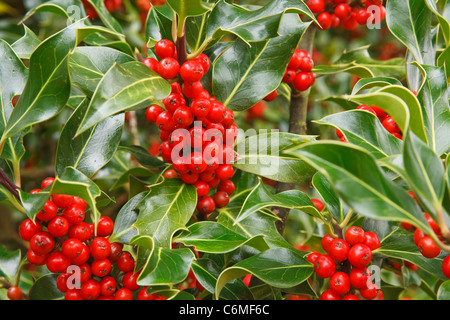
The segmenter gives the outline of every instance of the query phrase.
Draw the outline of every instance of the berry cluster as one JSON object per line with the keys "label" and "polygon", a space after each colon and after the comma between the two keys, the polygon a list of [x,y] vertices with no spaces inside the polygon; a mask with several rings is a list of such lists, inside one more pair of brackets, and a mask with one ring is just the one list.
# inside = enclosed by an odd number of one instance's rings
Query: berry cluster
{"label": "berry cluster", "polygon": [[[118,10],[121,8],[122,4],[122,0],[104,0],[105,7],[106,7],[109,12],[113,12]],[[91,4],[86,0],[81,0],[85,8],[87,16],[92,20],[98,18],[98,14],[97,12]]]}
{"label": "berry cluster", "polygon": [[[379,120],[385,129],[394,136],[399,139],[403,139],[402,133],[399,127],[396,122],[387,112],[380,108],[374,105],[370,106],[366,105],[361,105],[356,108],[358,110],[362,110],[373,113]],[[345,142],[346,140],[342,132],[338,129],[336,129],[336,134],[341,141]]]}
{"label": "berry cluster", "polygon": [[[354,30],[360,25],[366,25],[368,21],[376,21],[380,22],[384,20],[386,15],[386,11],[382,0],[363,0],[357,5],[357,1],[343,0],[307,0],[306,3],[310,10],[317,15],[316,18],[319,23],[322,30],[327,30],[331,28],[335,28],[340,25],[347,30]],[[372,5],[377,7],[374,11]]]}
{"label": "berry cluster", "polygon": [[[169,40],[164,39],[157,42],[154,48],[156,55],[161,61],[151,57],[144,59],[143,63],[166,79],[171,81],[171,94],[162,101],[164,108],[159,105],[152,105],[147,108],[145,115],[148,121],[156,124],[160,132],[160,153],[163,159],[172,165],[172,169],[165,172],[165,178],[179,178],[187,184],[191,184],[196,187],[199,200],[197,208],[201,214],[207,215],[214,211],[216,207],[223,207],[228,204],[230,195],[234,192],[235,186],[230,179],[234,174],[234,170],[231,164],[235,159],[235,154],[233,146],[238,134],[238,129],[234,122],[234,113],[208,93],[203,87],[201,80],[203,76],[210,68],[210,59],[203,53],[196,58],[187,61],[180,66],[176,58],[177,54],[175,45]],[[210,196],[210,190],[217,187],[217,192]]]}
{"label": "berry cluster", "polygon": [[293,87],[298,91],[305,91],[309,89],[315,82],[316,75],[311,72],[314,66],[314,62],[308,51],[299,49],[296,49],[290,61],[283,77],[282,81],[286,83],[292,83]]}
{"label": "berry cluster", "polygon": [[360,298],[351,292],[352,287],[359,290],[360,295],[365,299],[370,300],[377,298],[380,299],[382,295],[381,291],[371,280],[371,274],[367,267],[370,263],[372,259],[372,251],[380,247],[380,242],[377,235],[373,232],[365,231],[361,228],[356,226],[351,226],[345,232],[344,239],[334,238],[329,235],[324,236],[321,241],[322,248],[327,253],[313,252],[307,256],[307,260],[313,264],[315,273],[321,278],[329,279],[329,288],[324,291],[319,298],[322,300],[358,300]]}
{"label": "berry cluster", "polygon": [[[110,244],[108,237],[113,233],[114,223],[111,218],[104,216],[100,217],[96,231],[94,224],[85,222],[86,201],[74,196],[53,194],[42,209],[36,216],[36,220],[27,219],[22,222],[19,228],[19,233],[22,239],[29,242],[29,249],[27,253],[27,261],[34,265],[45,265],[50,272],[59,274],[57,281],[57,286],[60,291],[65,293],[65,300],[132,300],[134,296],[133,291],[138,291],[137,300],[152,300],[165,298],[152,294],[147,294],[146,287],[141,287],[136,283],[139,272],[134,273],[135,265],[135,260],[129,251],[123,251],[123,244],[115,242]],[[54,179],[50,177],[43,180],[40,189],[31,190],[32,194],[39,192],[53,183]]]}

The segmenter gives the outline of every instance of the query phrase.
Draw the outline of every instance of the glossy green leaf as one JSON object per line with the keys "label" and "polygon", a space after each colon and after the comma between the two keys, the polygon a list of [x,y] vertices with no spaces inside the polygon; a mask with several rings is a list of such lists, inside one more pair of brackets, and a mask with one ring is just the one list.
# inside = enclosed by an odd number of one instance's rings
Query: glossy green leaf
{"label": "glossy green leaf", "polygon": [[144,148],[140,146],[120,146],[118,150],[128,152],[134,156],[139,163],[145,167],[150,168],[160,168],[166,166],[165,162],[152,155]]}
{"label": "glossy green leaf", "polygon": [[69,19],[74,20],[79,20],[87,16],[83,5],[81,1],[75,0],[53,0],[51,1],[46,1],[31,9],[26,13],[21,22],[25,21],[33,15],[37,13],[44,12],[49,12],[60,15]]}
{"label": "glossy green leaf", "polygon": [[56,153],[55,168],[56,174],[60,174],[64,171],[65,167],[71,167],[75,168],[87,176],[91,177],[111,159],[115,153],[121,140],[124,121],[124,115],[120,114],[107,118],[75,138],[74,137],[78,128],[78,124],[83,118],[90,100],[85,99],[66,122],[59,139]]}
{"label": "glossy green leaf", "polygon": [[299,144],[314,140],[314,136],[302,136],[289,133],[275,132],[271,133],[263,133],[249,137],[237,143],[235,150],[238,154],[238,159],[234,165],[238,169],[265,177],[277,181],[304,185],[308,184],[312,176],[316,172],[309,165],[299,159],[286,154],[285,150]]}
{"label": "glossy green leaf", "polygon": [[99,17],[102,22],[106,27],[119,33],[123,34],[123,30],[121,25],[110,13],[106,7],[103,0],[87,0],[92,6],[98,14]]}
{"label": "glossy green leaf", "polygon": [[20,248],[14,251],[10,251],[6,250],[3,246],[0,246],[0,275],[6,279],[11,283],[15,283],[15,278],[21,262],[21,253]]}
{"label": "glossy green leaf", "polygon": [[109,116],[125,111],[141,109],[146,107],[154,102],[162,100],[170,94],[170,86],[168,82],[159,76],[142,63],[136,61],[132,61],[121,64],[114,64],[103,77],[99,83],[77,132],[77,136]]}
{"label": "glossy green leaf", "polygon": [[139,204],[136,208],[139,212],[138,220],[132,226],[137,229],[139,235],[151,236],[158,247],[170,248],[172,236],[177,230],[185,228],[186,223],[188,222],[195,210],[197,199],[196,190],[194,186],[185,184],[179,179],[166,179],[161,182],[150,187],[149,193]]}
{"label": "glossy green leaf", "polygon": [[402,141],[395,137],[384,128],[376,116],[369,112],[358,110],[351,110],[343,112],[329,115],[315,122],[319,124],[323,124],[330,125],[339,129],[344,135],[347,141],[353,144],[360,146],[368,151],[377,158],[383,158],[390,155],[399,154],[402,152]]}
{"label": "glossy green leaf", "polygon": [[59,290],[56,284],[58,274],[47,274],[36,280],[31,289],[29,296],[31,300],[64,300],[64,293]]}
{"label": "glossy green leaf", "polygon": [[272,286],[282,288],[287,288],[292,287],[301,283],[308,279],[313,274],[313,265],[295,252],[284,248],[274,248],[239,262],[223,271],[218,278],[215,291],[215,296],[218,297],[224,285],[230,281],[250,273],[262,280],[264,282]]}
{"label": "glossy green leaf", "polygon": [[449,44],[450,46],[450,24],[449,20],[446,19],[445,15],[441,14],[437,6],[436,1],[432,0],[425,0],[425,2],[428,7],[435,15],[439,22],[439,25],[443,36],[448,47]]}
{"label": "glossy green leaf", "polygon": [[252,214],[265,208],[278,207],[301,210],[318,218],[324,220],[322,216],[315,207],[309,197],[305,193],[298,190],[289,190],[278,193],[270,192],[260,178],[258,185],[257,185],[248,195],[244,202],[237,218],[235,224],[242,221]]}
{"label": "glossy green leaf", "polygon": [[169,8],[165,6],[152,6],[149,11],[147,17],[145,25],[145,34],[147,42],[148,47],[153,47],[156,42],[162,39],[166,39],[173,40],[172,35],[172,28],[173,10],[164,10]]}
{"label": "glossy green leaf", "polygon": [[249,239],[233,231],[218,223],[210,221],[204,221],[192,224],[188,228],[189,231],[184,231],[179,235],[174,238],[174,242],[179,242],[183,243],[187,246],[195,246],[196,250],[203,252],[218,253],[224,253],[229,252],[243,245],[251,246],[262,251],[269,248],[263,239],[263,235],[256,236]]}
{"label": "glossy green leaf", "polygon": [[19,58],[23,59],[29,59],[34,50],[40,45],[41,41],[35,34],[32,30],[31,30],[24,24],[23,23],[24,30],[25,32],[23,36],[12,44],[12,47],[16,53]]}
{"label": "glossy green leaf", "polygon": [[209,9],[203,5],[202,1],[200,0],[167,0],[166,3],[177,13],[180,18],[180,20],[184,20],[184,18],[191,16],[195,16],[200,15],[208,11]]}
{"label": "glossy green leaf", "polygon": [[358,147],[338,142],[316,142],[297,147],[288,153],[296,155],[313,166],[327,178],[340,198],[359,214],[374,219],[392,221],[406,221],[428,233],[432,232],[425,220],[421,209],[403,188],[388,179],[371,154]]}
{"label": "glossy green leaf", "polygon": [[437,299],[440,300],[450,300],[450,280],[447,280],[440,285],[437,294]]}
{"label": "glossy green leaf", "polygon": [[383,87],[391,85],[402,85],[402,83],[398,80],[394,78],[388,77],[375,77],[373,78],[368,78],[360,79],[355,85],[352,90],[352,91],[351,95],[355,95],[361,92],[361,91],[370,89],[376,87]]}
{"label": "glossy green leaf", "polygon": [[414,234],[401,229],[397,229],[381,241],[381,247],[376,252],[388,257],[396,258],[408,261],[416,265],[425,271],[443,280],[447,279],[442,272],[442,256],[432,259],[425,258],[419,251],[414,242]]}
{"label": "glossy green leaf", "polygon": [[415,59],[420,63],[430,64],[434,65],[435,57],[435,50],[432,41],[433,36],[431,30],[432,14],[426,5],[425,1],[405,0],[388,0],[386,6],[386,21],[391,33],[411,51]]}
{"label": "glossy green leaf", "polygon": [[227,34],[233,34],[239,37],[243,41],[247,43],[253,41],[261,41],[277,37],[282,34],[279,30],[280,23],[285,13],[291,13],[302,14],[313,20],[316,19],[304,2],[299,0],[276,0],[268,2],[265,6],[255,10],[249,10],[238,5],[229,3],[224,0],[220,0],[214,6],[209,16],[207,24],[207,39],[211,40],[218,39]]}
{"label": "glossy green leaf", "polygon": [[117,50],[111,48],[98,46],[93,47],[87,46],[76,48],[70,58],[69,63],[72,85],[80,89],[83,93],[89,97],[92,97],[99,83],[106,73],[115,63],[120,64],[135,60],[130,56]]}
{"label": "glossy green leaf", "polygon": [[288,14],[282,19],[279,31],[281,35],[270,40],[266,40],[253,43],[251,47],[242,40],[238,39],[215,61],[213,69],[213,89],[215,97],[231,110],[244,110],[251,107],[277,88],[280,84],[285,72],[287,66],[295,50],[302,35],[309,24],[302,23],[297,15],[293,14]]}
{"label": "glossy green leaf", "polygon": [[319,172],[318,172],[313,176],[312,183],[313,186],[321,196],[325,203],[327,208],[331,215],[337,222],[341,222],[345,218],[344,216],[343,207],[341,201],[335,192],[332,186],[325,176]]}

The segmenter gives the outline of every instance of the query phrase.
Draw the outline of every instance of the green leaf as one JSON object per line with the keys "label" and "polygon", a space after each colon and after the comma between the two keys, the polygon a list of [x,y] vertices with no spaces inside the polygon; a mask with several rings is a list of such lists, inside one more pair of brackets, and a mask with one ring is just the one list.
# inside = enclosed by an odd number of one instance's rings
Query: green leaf
{"label": "green leaf", "polygon": [[449,46],[450,44],[450,24],[449,22],[444,15],[440,13],[436,4],[436,0],[425,0],[425,2],[428,7],[436,16],[439,22],[440,29],[441,29],[443,37],[444,37],[446,45]]}
{"label": "green leaf", "polygon": [[[198,282],[209,292],[214,293],[217,281],[217,279],[222,271],[220,268],[213,260],[209,259],[201,258],[203,259],[198,259],[192,263],[191,267],[194,274]],[[251,292],[248,287],[244,284],[242,280],[238,279],[234,279],[226,284],[222,289],[220,293],[220,298],[228,300],[255,300]]]}
{"label": "green leaf", "polygon": [[182,21],[187,17],[200,15],[208,11],[209,9],[204,6],[201,0],[167,0],[166,2],[178,15]]}
{"label": "green leaf", "polygon": [[402,58],[395,58],[383,61],[377,60],[371,57],[369,51],[368,52],[369,46],[358,48],[347,51],[344,52],[342,56],[330,65],[318,65],[313,68],[313,72],[319,75],[331,75],[344,72],[354,75],[361,78],[374,78],[372,77],[380,78],[391,77],[401,79],[405,78],[405,60]]}
{"label": "green leaf", "polygon": [[272,133],[263,133],[249,137],[237,143],[236,148],[238,155],[238,159],[234,165],[238,169],[265,177],[277,181],[302,185],[307,185],[315,172],[309,165],[295,157],[286,154],[285,150],[306,142],[314,140],[313,136],[302,136],[290,133],[274,132]]}
{"label": "green leaf", "polygon": [[224,253],[232,251],[243,245],[251,246],[263,251],[268,248],[267,244],[263,241],[263,235],[253,237],[249,239],[234,232],[222,225],[218,223],[210,221],[204,221],[202,222],[198,222],[193,224],[188,227],[189,231],[184,231],[179,235],[175,237],[174,242],[179,242],[183,243],[187,246],[195,246],[196,250],[203,252],[218,253]]}
{"label": "green leaf", "polygon": [[16,275],[18,271],[21,261],[21,253],[20,248],[14,251],[10,251],[6,250],[3,246],[0,246],[0,275],[7,279],[10,283],[14,283]]}
{"label": "green leaf", "polygon": [[64,300],[64,293],[59,290],[56,284],[58,274],[47,274],[37,279],[33,285],[30,291],[30,300]]}
{"label": "green leaf", "polygon": [[397,85],[401,86],[402,84],[400,81],[394,78],[386,77],[375,77],[373,78],[369,78],[361,79],[357,82],[353,88],[351,95],[355,95],[359,93],[364,90],[370,89],[376,87],[383,87],[391,85]]}
{"label": "green leaf", "polygon": [[248,44],[248,42],[256,42],[278,37],[280,22],[286,13],[291,13],[302,14],[308,17],[312,20],[316,21],[314,16],[304,2],[299,0],[275,0],[268,2],[265,6],[255,10],[249,10],[235,4],[231,4],[223,0],[219,0],[214,6],[209,16],[207,24],[207,39],[212,40],[218,39],[227,34],[231,34],[235,35]]}
{"label": "green leaf", "polygon": [[360,146],[368,151],[377,158],[383,158],[390,155],[400,154],[402,151],[402,141],[395,137],[384,128],[376,116],[369,112],[358,110],[351,110],[343,112],[329,115],[315,122],[319,124],[323,124],[330,125],[339,129],[344,135],[347,141],[353,144]]}
{"label": "green leaf", "polygon": [[[78,124],[83,118],[89,104],[89,100],[85,99],[79,106],[67,121],[62,131],[59,139],[56,153],[55,168],[56,174],[61,174],[66,167],[72,167],[78,170],[87,176],[91,177],[101,168],[110,161],[117,149],[121,140],[124,121],[124,115],[120,114],[107,118],[75,138],[74,137],[78,128]],[[104,141],[108,141],[107,145]]]}
{"label": "green leaf", "polygon": [[437,294],[437,299],[440,300],[450,300],[450,280],[447,280],[440,285]]}
{"label": "green leaf", "polygon": [[335,192],[332,186],[325,176],[318,171],[313,177],[312,182],[313,187],[316,189],[323,199],[326,204],[326,206],[332,217],[338,222],[344,221],[344,216],[343,207],[341,201]]}
{"label": "green leaf", "polygon": [[152,155],[144,148],[140,146],[120,146],[118,150],[128,152],[134,156],[139,163],[145,167],[150,168],[160,168],[166,166],[165,162]]}
{"label": "green leaf", "polygon": [[377,220],[400,221],[406,221],[421,229],[428,235],[431,231],[420,208],[404,189],[386,177],[373,156],[363,149],[351,145],[338,142],[316,142],[297,147],[288,152],[303,159],[313,166],[329,180],[339,197],[359,214]]}
{"label": "green leaf", "polygon": [[26,13],[21,22],[25,21],[33,15],[37,13],[45,12],[49,12],[57,14],[71,19],[78,20],[86,17],[86,13],[83,5],[81,1],[77,0],[53,0],[42,3],[35,7],[31,9]]}
{"label": "green leaf", "polygon": [[72,85],[78,88],[89,97],[92,97],[99,83],[106,73],[115,63],[120,64],[135,60],[131,56],[111,48],[100,46],[93,47],[87,46],[76,48],[70,58],[69,63]]}
{"label": "green leaf", "polygon": [[169,10],[164,10],[168,8],[167,6],[152,6],[149,11],[147,17],[145,25],[145,35],[147,42],[148,47],[153,47],[156,42],[162,39],[166,39],[173,40],[172,33],[172,27],[173,11]]}
{"label": "green leaf", "polygon": [[35,35],[33,31],[28,28],[24,23],[23,25],[25,33],[22,37],[12,44],[12,47],[16,53],[19,58],[23,59],[29,59],[34,50],[41,44],[41,40]]}
{"label": "green leaf", "polygon": [[245,219],[250,215],[265,208],[274,207],[280,207],[300,210],[310,214],[324,221],[324,219],[315,207],[311,200],[305,193],[298,190],[289,190],[275,194],[269,191],[260,178],[259,183],[248,195],[244,202],[237,218],[235,224],[240,222]]}
{"label": "green leaf", "polygon": [[431,28],[432,14],[426,5],[425,1],[403,0],[388,0],[386,6],[386,20],[388,27],[393,35],[409,49],[412,53],[417,62],[421,63],[434,65],[435,59],[435,51],[433,44]]}
{"label": "green leaf", "polygon": [[438,256],[437,258],[431,259],[425,258],[419,251],[414,242],[414,234],[398,228],[380,242],[381,247],[376,252],[388,257],[402,259],[410,262],[429,273],[443,280],[447,279],[442,272],[442,257]]}
{"label": "green leaf", "polygon": [[223,271],[218,278],[215,291],[216,299],[219,295],[225,284],[232,280],[250,273],[257,277],[269,285],[280,288],[287,288],[295,286],[307,280],[313,273],[313,265],[295,252],[284,248],[274,248],[239,262]]}
{"label": "green leaf", "polygon": [[87,110],[85,116],[80,124],[77,133],[79,135],[99,122],[110,116],[124,111],[142,109],[155,102],[163,99],[170,94],[170,87],[169,83],[154,72],[149,68],[140,62],[132,61],[120,65],[114,64],[103,77],[98,85]]}
{"label": "green leaf", "polygon": [[252,43],[250,48],[246,42],[239,39],[235,40],[231,47],[226,50],[216,61],[213,68],[213,89],[215,97],[230,109],[239,111],[247,109],[251,107],[277,88],[280,84],[285,72],[287,66],[304,32],[310,23],[302,23],[297,14],[288,14],[282,19],[280,27],[280,36],[267,40]]}
{"label": "green leaf", "polygon": [[139,212],[138,220],[132,226],[137,229],[139,235],[151,236],[157,247],[170,248],[172,236],[177,230],[185,228],[186,223],[188,222],[195,210],[197,201],[197,196],[195,187],[184,183],[178,179],[166,179],[161,182],[150,187],[150,190],[145,198],[139,204],[136,208]]}
{"label": "green leaf", "polygon": [[123,34],[123,30],[120,23],[112,16],[106,7],[103,0],[87,0],[92,6],[98,14],[99,17],[103,24],[108,28],[117,32],[118,33]]}

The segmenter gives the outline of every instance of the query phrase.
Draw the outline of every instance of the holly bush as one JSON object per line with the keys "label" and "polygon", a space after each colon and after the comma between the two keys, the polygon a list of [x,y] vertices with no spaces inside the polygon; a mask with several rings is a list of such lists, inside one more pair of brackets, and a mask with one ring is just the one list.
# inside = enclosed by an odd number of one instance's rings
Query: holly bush
{"label": "holly bush", "polygon": [[168,0],[164,1],[126,0],[36,0],[19,2],[0,1],[0,54],[0,198],[1,204],[0,299],[65,300],[351,300],[448,299],[450,290],[450,109],[449,105],[450,5],[446,0],[241,0]]}

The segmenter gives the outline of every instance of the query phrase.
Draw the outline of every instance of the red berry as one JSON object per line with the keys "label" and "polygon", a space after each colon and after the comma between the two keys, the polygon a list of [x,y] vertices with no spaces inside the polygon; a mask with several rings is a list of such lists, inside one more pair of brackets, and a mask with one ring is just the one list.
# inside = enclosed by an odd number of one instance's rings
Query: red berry
{"label": "red berry", "polygon": [[351,283],[354,287],[359,289],[367,287],[367,283],[368,285],[370,278],[371,280],[371,275],[370,271],[366,268],[353,268],[351,272],[350,273],[350,281]]}
{"label": "red berry", "polygon": [[329,285],[331,290],[336,294],[341,295],[347,294],[349,292],[351,285],[349,276],[346,273],[342,272],[337,272],[333,275],[332,275],[329,281]]}
{"label": "red berry", "polygon": [[223,121],[225,117],[225,108],[223,104],[217,101],[212,101],[210,110],[206,117],[207,120],[213,123],[219,123]]}
{"label": "red berry", "polygon": [[319,277],[324,278],[328,278],[332,276],[335,273],[336,269],[336,265],[334,261],[329,255],[323,254],[317,260],[314,265],[314,270]]}
{"label": "red berry", "polygon": [[146,109],[145,116],[147,120],[148,121],[154,123],[156,122],[156,120],[160,113],[162,113],[164,110],[160,106],[156,105],[151,105]]}
{"label": "red berry", "polygon": [[378,236],[374,233],[369,231],[364,233],[364,239],[363,244],[367,245],[372,251],[377,249],[380,248],[380,242]]}
{"label": "red berry", "polygon": [[304,72],[309,72],[313,69],[314,65],[314,63],[311,57],[307,56],[305,56],[301,58],[300,70]]}
{"label": "red berry", "polygon": [[114,224],[113,220],[109,217],[105,216],[101,216],[99,219],[97,227],[97,235],[103,237],[105,237],[111,235],[114,229]]}
{"label": "red berry", "polygon": [[424,257],[431,259],[437,257],[440,253],[440,249],[433,240],[430,236],[426,235],[418,242],[418,246],[419,250]]}
{"label": "red berry", "polygon": [[212,197],[208,196],[204,196],[203,198],[199,200],[197,204],[197,208],[199,212],[205,215],[207,215],[211,213],[215,210],[216,205],[214,200]]}
{"label": "red berry", "polygon": [[101,288],[100,284],[94,279],[90,279],[81,285],[80,294],[83,299],[88,300],[94,300],[98,298],[100,296]]}
{"label": "red berry", "polygon": [[55,178],[51,177],[48,177],[44,179],[41,184],[41,189],[44,189],[49,186],[54,182]]}
{"label": "red berry", "polygon": [[187,184],[193,184],[197,182],[199,178],[199,174],[198,173],[190,172],[189,170],[189,172],[181,174],[179,176],[182,181]]}
{"label": "red berry", "polygon": [[190,126],[193,122],[194,121],[194,117],[192,113],[190,108],[185,106],[180,106],[175,110],[173,114],[173,118],[175,125],[175,127],[180,128],[186,128]]}
{"label": "red berry", "polygon": [[235,186],[233,182],[234,181],[228,180],[222,180],[219,185],[217,190],[220,191],[225,191],[228,195],[232,195],[233,194],[235,190]]}
{"label": "red berry", "polygon": [[206,182],[199,180],[193,185],[195,186],[197,190],[197,194],[198,198],[200,198],[204,196],[208,195],[210,189],[209,186]]}
{"label": "red berry", "polygon": [[83,208],[76,204],[73,204],[63,210],[63,216],[72,224],[78,224],[84,221],[85,217],[85,212]]}
{"label": "red berry", "polygon": [[101,291],[101,295],[106,297],[110,297],[111,296],[115,293],[117,285],[117,281],[113,277],[109,276],[105,276],[107,277],[102,278],[100,282]]}
{"label": "red berry", "polygon": [[50,221],[47,228],[47,232],[49,232],[52,236],[57,237],[61,237],[67,234],[67,233],[69,229],[69,222],[64,217],[58,216],[57,216]]}
{"label": "red berry", "polygon": [[367,266],[370,262],[372,258],[372,253],[370,248],[366,245],[361,243],[356,243],[358,244],[353,245],[350,250],[348,255],[348,259],[351,264],[355,267],[359,268],[363,268]]}
{"label": "red berry", "polygon": [[347,242],[342,239],[335,239],[329,244],[328,249],[328,253],[333,259],[341,262],[346,260],[348,256],[350,249],[350,247]]}
{"label": "red berry", "polygon": [[264,101],[270,102],[276,99],[278,95],[278,91],[276,88],[275,90],[268,94],[264,99]]}
{"label": "red berry", "polygon": [[227,206],[230,200],[229,195],[224,191],[219,191],[215,193],[213,197],[217,208],[219,208]]}
{"label": "red berry", "polygon": [[180,71],[180,75],[183,80],[189,82],[193,82],[201,80],[204,74],[204,70],[203,69],[202,64],[199,60],[193,59],[195,60],[190,60],[186,62],[181,66]]}
{"label": "red berry", "polygon": [[73,205],[77,205],[78,206],[84,210],[86,210],[87,206],[87,202],[82,199],[78,197],[74,197],[74,200]]}
{"label": "red berry", "polygon": [[158,66],[159,62],[155,59],[150,57],[145,59],[141,62],[144,64],[148,67],[155,72],[158,72]]}
{"label": "red berry", "polygon": [[49,199],[45,204],[43,208],[36,216],[36,218],[42,221],[49,221],[55,217],[57,213],[57,208],[55,204],[51,201]]}
{"label": "red berry", "polygon": [[68,285],[69,277],[72,275],[69,273],[62,273],[57,277],[56,284],[57,288],[62,292],[66,292],[69,290]]}
{"label": "red berry", "polygon": [[20,225],[19,230],[19,234],[22,239],[26,241],[30,241],[31,238],[37,233],[42,231],[42,226],[38,222],[34,222],[30,219],[25,219]]}
{"label": "red berry", "polygon": [[358,297],[352,294],[349,294],[345,296],[341,299],[344,300],[360,300]]}
{"label": "red berry", "polygon": [[166,57],[159,62],[158,67],[158,73],[165,79],[172,79],[176,77],[178,75],[180,68],[178,61],[175,59],[170,57]]}
{"label": "red berry", "polygon": [[111,252],[111,246],[109,242],[106,238],[102,237],[98,237],[94,239],[93,239],[90,245],[90,251],[92,256],[96,259],[107,259]]}
{"label": "red berry", "polygon": [[98,277],[103,277],[105,276],[111,271],[112,265],[109,259],[97,259],[92,262],[91,269],[92,274]]}
{"label": "red berry", "polygon": [[70,289],[66,291],[65,296],[65,300],[83,300],[83,297],[82,297],[79,289]]}
{"label": "red berry", "polygon": [[223,164],[219,166],[219,167],[216,171],[216,177],[221,180],[227,180],[231,178],[234,174],[234,170],[232,165],[230,164]]}
{"label": "red berry", "polygon": [[351,31],[357,28],[358,26],[358,21],[357,23],[355,16],[356,18],[356,13],[352,12],[350,18],[349,18],[346,20],[342,21],[342,26],[347,30]]}
{"label": "red berry", "polygon": [[335,9],[334,13],[341,21],[345,21],[350,18],[351,14],[351,7],[346,3],[342,3],[338,5],[337,5]]}
{"label": "red berry", "polygon": [[117,300],[133,300],[133,296],[132,291],[126,288],[121,288],[116,291],[115,298]]}
{"label": "red berry", "polygon": [[327,252],[329,251],[329,246],[330,248],[331,242],[335,239],[328,234],[321,239],[321,245],[324,251]]}
{"label": "red berry", "polygon": [[376,298],[378,294],[379,289],[378,288],[375,284],[371,283],[369,283],[367,287],[360,289],[360,293],[363,298],[367,300],[372,300]]}
{"label": "red berry", "polygon": [[320,296],[320,300],[341,300],[341,296],[335,293],[330,289],[326,289]]}
{"label": "red berry", "polygon": [[311,199],[311,200],[316,208],[317,208],[318,211],[322,211],[324,209],[324,205],[322,201],[318,199],[315,198]]}
{"label": "red berry", "polygon": [[147,291],[148,287],[143,287],[138,293],[137,299],[140,300],[155,300],[156,296],[155,294],[148,294]]}
{"label": "red berry", "polygon": [[[290,83],[293,82],[296,76],[296,71],[292,69],[287,69],[282,80],[286,83]],[[249,109],[250,111],[253,107]]]}
{"label": "red berry", "polygon": [[417,228],[414,233],[414,241],[416,245],[417,247],[419,243],[419,242],[425,235],[419,228]]}
{"label": "red berry", "polygon": [[49,233],[45,232],[37,232],[30,240],[30,248],[35,254],[40,255],[45,255],[52,251],[55,243],[53,238]]}
{"label": "red berry", "polygon": [[38,255],[33,251],[30,248],[27,252],[27,259],[31,264],[38,265],[44,265],[46,261],[48,255],[44,254],[45,255]]}
{"label": "red berry", "polygon": [[129,272],[128,272],[123,276],[122,283],[124,287],[132,291],[135,291],[139,289],[141,287],[137,284],[137,280],[139,276],[139,271],[138,273],[134,273],[131,271]]}
{"label": "red berry", "polygon": [[310,263],[315,264],[315,263],[320,256],[321,254],[318,252],[313,252],[309,254],[306,259],[310,262]]}
{"label": "red berry", "polygon": [[46,261],[46,265],[48,270],[53,273],[57,273],[66,272],[67,268],[71,265],[71,260],[67,257],[60,251],[56,251],[51,253],[50,253]]}
{"label": "red berry", "polygon": [[83,250],[83,243],[79,240],[74,238],[70,238],[66,240],[65,240],[62,245],[62,252],[64,255],[70,259],[74,259],[81,255]]}
{"label": "red berry", "polygon": [[170,57],[170,58],[174,57],[176,51],[176,47],[172,41],[166,39],[162,39],[157,42],[154,47],[156,55],[161,59],[167,58]]}
{"label": "red berry", "polygon": [[362,243],[364,240],[364,231],[362,228],[355,226],[350,226],[345,232],[344,237],[345,235],[345,239],[350,245],[354,245],[358,243]]}
{"label": "red berry", "polygon": [[361,105],[356,108],[358,110],[362,110],[367,111],[375,115],[376,117],[377,115],[377,114],[370,106],[366,105]]}
{"label": "red berry", "polygon": [[193,101],[190,106],[191,111],[194,116],[198,119],[202,119],[206,117],[209,112],[211,108],[211,102],[207,99],[201,98],[200,98],[193,100]]}
{"label": "red berry", "polygon": [[450,278],[450,256],[446,256],[443,261],[442,264],[442,271],[444,275],[448,278]]}
{"label": "red berry", "polygon": [[301,91],[305,91],[309,89],[312,84],[312,79],[309,73],[303,72],[298,72],[293,82],[293,85],[296,90]]}
{"label": "red berry", "polygon": [[182,86],[182,92],[187,98],[192,99],[201,98],[205,98],[204,95],[203,85],[202,85],[201,81],[197,81],[193,82],[184,82]]}
{"label": "red berry", "polygon": [[318,15],[317,20],[319,23],[322,30],[327,30],[331,28],[332,24],[332,15],[326,12],[323,12]]}
{"label": "red berry", "polygon": [[13,286],[9,288],[7,292],[7,295],[10,300],[22,300],[24,296],[23,292],[20,288],[16,286]]}
{"label": "red berry", "polygon": [[84,244],[82,246],[81,253],[76,257],[72,259],[71,258],[71,263],[78,266],[83,265],[88,260],[90,256],[90,252],[88,247]]}
{"label": "red berry", "polygon": [[310,10],[314,13],[319,13],[324,11],[325,9],[325,0],[308,0],[306,3]]}
{"label": "red berry", "polygon": [[164,177],[168,179],[172,179],[177,178],[179,177],[178,172],[172,169],[169,170],[168,170],[164,173]]}
{"label": "red berry", "polygon": [[81,241],[81,242],[85,242],[90,239],[91,235],[91,232],[88,224],[84,222],[81,222],[70,227],[68,232],[70,238],[75,238]]}
{"label": "red berry", "polygon": [[175,129],[175,122],[172,115],[169,111],[162,111],[158,116],[156,120],[156,124],[159,129],[162,130],[167,131],[171,131]]}
{"label": "red berry", "polygon": [[197,60],[201,63],[204,73],[208,72],[208,71],[210,67],[210,60],[208,56],[206,54],[202,53],[197,57],[194,59]]}
{"label": "red berry", "polygon": [[388,132],[393,133],[399,133],[400,131],[400,129],[395,121],[392,117],[388,116],[383,120],[382,124],[383,126]]}
{"label": "red berry", "polygon": [[135,261],[134,259],[129,252],[125,251],[124,251],[119,258],[116,263],[119,270],[124,272],[128,272],[133,270],[135,266]]}
{"label": "red berry", "polygon": [[74,197],[69,195],[61,195],[55,194],[53,195],[52,196],[52,202],[59,208],[65,208],[69,206],[73,203],[74,199]]}
{"label": "red berry", "polygon": [[111,244],[111,252],[109,257],[108,258],[112,263],[116,262],[120,257],[123,251],[123,244],[116,242],[112,243]]}

